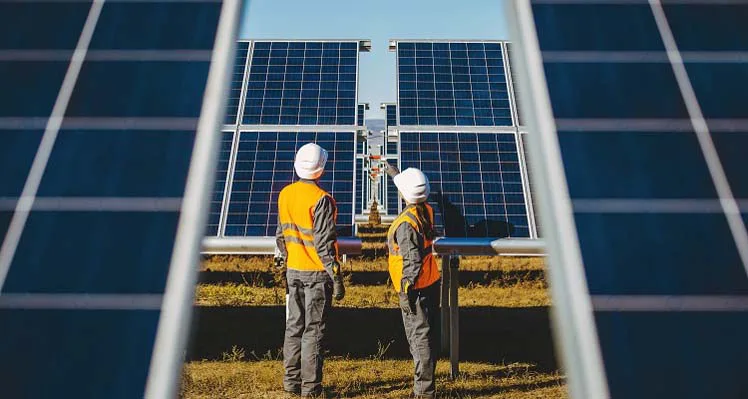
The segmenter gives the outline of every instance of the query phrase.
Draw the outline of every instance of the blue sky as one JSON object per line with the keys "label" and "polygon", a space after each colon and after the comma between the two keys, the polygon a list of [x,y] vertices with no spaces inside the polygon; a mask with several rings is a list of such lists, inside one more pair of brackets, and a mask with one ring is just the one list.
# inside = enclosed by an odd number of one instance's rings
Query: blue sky
{"label": "blue sky", "polygon": [[370,102],[371,108],[366,118],[383,118],[378,104],[396,100],[395,55],[387,50],[388,39],[508,39],[508,31],[504,18],[502,0],[496,0],[326,0],[250,0],[242,19],[240,38],[251,39],[371,39],[372,51],[360,55],[359,102]]}

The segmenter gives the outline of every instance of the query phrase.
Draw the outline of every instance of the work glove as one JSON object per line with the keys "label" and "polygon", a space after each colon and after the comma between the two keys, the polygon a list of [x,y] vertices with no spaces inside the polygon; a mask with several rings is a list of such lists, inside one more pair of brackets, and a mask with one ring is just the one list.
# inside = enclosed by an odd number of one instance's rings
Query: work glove
{"label": "work glove", "polygon": [[401,172],[394,166],[390,165],[387,161],[383,161],[384,166],[383,169],[386,174],[392,178]]}
{"label": "work glove", "polygon": [[333,296],[335,300],[339,301],[343,299],[345,295],[345,289],[342,276],[339,272],[333,276]]}
{"label": "work glove", "polygon": [[407,298],[407,303],[411,314],[416,314],[416,310],[417,292],[412,286],[411,282],[407,280],[403,282],[403,291]]}
{"label": "work glove", "polygon": [[274,257],[274,266],[276,269],[280,269],[285,268],[285,259],[284,259],[280,257]]}

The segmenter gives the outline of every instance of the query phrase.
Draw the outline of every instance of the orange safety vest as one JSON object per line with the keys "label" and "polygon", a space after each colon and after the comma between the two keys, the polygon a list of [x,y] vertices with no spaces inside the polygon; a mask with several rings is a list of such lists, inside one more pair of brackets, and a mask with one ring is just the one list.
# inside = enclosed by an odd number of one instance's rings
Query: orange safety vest
{"label": "orange safety vest", "polygon": [[[405,223],[409,223],[419,233],[423,235],[424,245],[421,251],[425,252],[422,265],[416,281],[412,288],[418,289],[427,287],[439,280],[440,276],[436,261],[431,251],[433,241],[426,239],[422,226],[424,224],[418,219],[418,215],[414,207],[407,207],[395,220],[389,228],[387,238],[388,242],[389,254],[388,262],[390,276],[394,287],[397,292],[401,292],[401,285],[403,265],[403,259],[399,246],[395,240],[395,233],[400,224]],[[433,209],[427,203],[428,216],[433,224]]]}
{"label": "orange safety vest", "polygon": [[[280,193],[278,202],[279,208],[279,217],[287,252],[286,264],[289,269],[304,271],[326,271],[314,246],[313,224],[314,207],[322,197],[327,196],[334,201],[330,195],[317,185],[307,182],[299,181],[285,187]],[[336,221],[338,211],[332,218]],[[337,241],[335,245],[337,250]]]}

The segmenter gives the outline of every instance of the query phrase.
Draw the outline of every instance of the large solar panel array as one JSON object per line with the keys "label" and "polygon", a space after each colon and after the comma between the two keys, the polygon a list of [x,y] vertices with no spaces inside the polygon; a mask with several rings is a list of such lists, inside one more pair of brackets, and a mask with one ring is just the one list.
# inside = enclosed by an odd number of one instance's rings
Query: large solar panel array
{"label": "large solar panel array", "polygon": [[430,200],[437,211],[435,215],[437,229],[442,231],[446,237],[529,237],[530,233],[515,133],[422,132],[400,132],[401,160],[404,168],[416,167],[424,171],[430,179],[432,195]]}
{"label": "large solar panel array", "polygon": [[398,124],[400,148],[399,157],[402,168],[415,167],[422,169],[432,182],[432,204],[436,205],[437,226],[448,237],[536,237],[525,193],[529,188],[525,169],[520,157],[519,128],[513,121],[514,97],[509,92],[512,86],[505,67],[505,43],[497,41],[391,41],[390,48],[397,51],[398,69],[398,102],[395,109],[399,116]]}
{"label": "large solar panel array", "polygon": [[[235,124],[223,126],[225,130],[232,130],[232,134],[224,133],[224,150],[217,174],[207,236],[274,236],[277,222],[277,195],[284,186],[296,180],[293,165],[294,151],[307,142],[316,142],[329,152],[329,160],[321,185],[333,195],[338,205],[338,226],[341,234],[350,234],[353,221],[353,195],[355,142],[357,115],[360,123],[364,115],[357,103],[357,70],[359,49],[366,47],[357,40],[337,41],[240,41],[238,45],[247,44],[250,56],[243,77],[234,79],[234,87],[244,87],[237,97],[244,100],[244,107],[239,107]],[[236,71],[241,71],[239,64],[245,61],[240,53],[236,59]]]}
{"label": "large solar panel array", "polygon": [[341,233],[351,234],[353,196],[352,183],[354,179],[354,132],[287,132],[253,131],[240,134],[230,194],[228,200],[225,236],[274,236],[277,223],[277,204],[278,194],[282,188],[298,179],[293,170],[293,162],[296,151],[303,145],[309,142],[315,142],[328,150],[328,160],[325,173],[320,181],[320,186],[327,191],[335,198],[338,208],[338,223]]}
{"label": "large solar panel array", "polygon": [[572,393],[578,397],[646,398],[739,398],[748,395],[748,384],[741,366],[748,357],[748,237],[746,233],[748,186],[745,152],[748,145],[746,88],[748,84],[747,2],[578,2],[534,1],[514,3],[509,19],[518,22],[519,53],[532,86],[525,106],[532,125],[545,127],[532,149],[541,181],[548,181],[544,209],[568,210],[564,212],[544,213],[544,235],[552,245],[551,259],[565,275],[552,279],[559,330],[568,347],[564,350]]}
{"label": "large solar panel array", "polygon": [[512,117],[504,66],[501,43],[497,42],[416,42],[399,41],[397,45],[398,79],[398,107],[400,125],[443,126],[512,126]]}
{"label": "large solar panel array", "polygon": [[[189,315],[189,286],[197,257],[203,187],[211,182],[195,180],[210,169],[210,156],[192,158],[195,143],[209,149],[221,119],[221,104],[203,104],[203,93],[222,94],[218,88],[231,72],[219,61],[230,57],[239,3],[203,2],[115,2],[91,1],[17,2],[0,2],[0,237],[0,364],[3,398],[40,398],[59,397],[96,398],[173,397],[186,335],[185,325]],[[206,122],[197,134],[198,118]]]}
{"label": "large solar panel array", "polygon": [[359,45],[358,41],[256,41],[253,45],[242,124],[253,125],[354,125],[357,105],[357,73]]}

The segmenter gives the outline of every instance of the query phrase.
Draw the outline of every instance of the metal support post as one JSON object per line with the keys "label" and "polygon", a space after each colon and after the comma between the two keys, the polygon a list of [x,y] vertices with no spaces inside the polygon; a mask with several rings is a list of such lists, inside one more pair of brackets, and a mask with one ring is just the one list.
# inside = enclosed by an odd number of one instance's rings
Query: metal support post
{"label": "metal support post", "polygon": [[459,277],[459,256],[449,256],[450,291],[449,297],[450,329],[450,375],[451,379],[457,379],[459,372],[459,314],[458,299]]}
{"label": "metal support post", "polygon": [[442,354],[445,354],[449,352],[450,338],[449,332],[450,326],[449,301],[450,266],[450,256],[445,254],[442,258],[441,277],[442,277],[441,288],[440,313],[441,319],[441,346]]}

